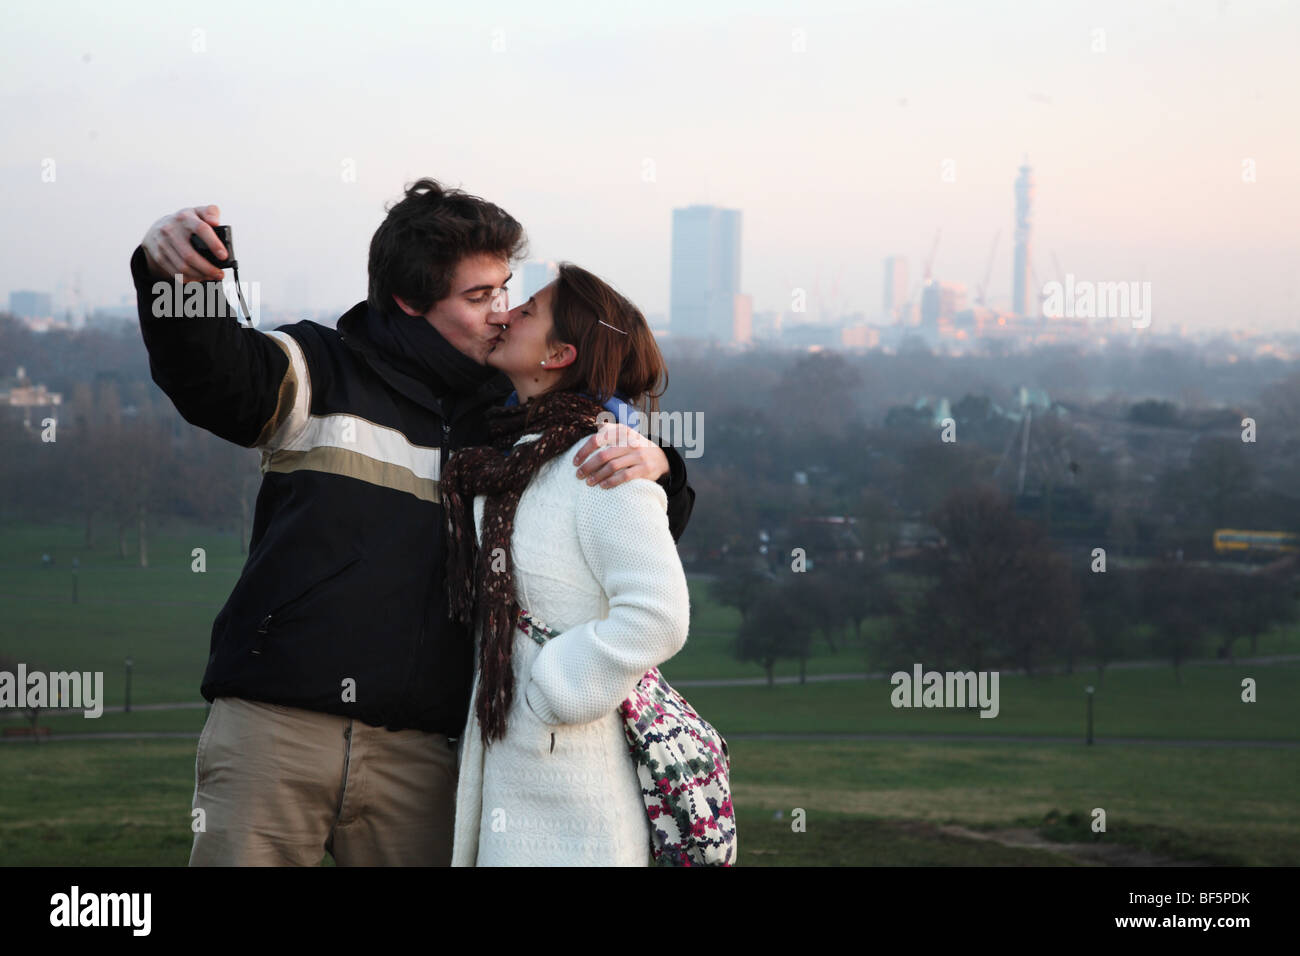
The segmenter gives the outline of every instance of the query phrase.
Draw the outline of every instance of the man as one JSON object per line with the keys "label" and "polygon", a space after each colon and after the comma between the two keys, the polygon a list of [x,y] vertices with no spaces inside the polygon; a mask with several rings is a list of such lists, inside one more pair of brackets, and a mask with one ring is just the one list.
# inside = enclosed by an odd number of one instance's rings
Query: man
{"label": "man", "polygon": [[[472,672],[472,635],[449,619],[443,575],[445,526],[437,479],[449,452],[487,439],[485,413],[509,395],[508,381],[483,364],[508,317],[503,289],[525,242],[521,225],[492,203],[425,179],[410,186],[374,234],[369,254],[369,298],[342,315],[335,329],[304,321],[267,333],[240,327],[223,294],[206,299],[226,306],[221,316],[188,317],[171,293],[175,277],[214,283],[223,275],[192,248],[191,234],[224,259],[217,207],[183,209],[154,223],[130,261],[152,375],[186,420],[230,441],[262,450],[262,473],[247,563],[214,625],[202,693],[213,704],[197,748],[193,865],[318,864],[326,851],[341,865],[446,865],[450,859],[456,776],[455,738],[464,730]],[[660,480],[669,496],[669,522],[676,539],[687,522],[693,501],[681,459],[625,427],[608,425],[580,450],[578,480],[615,484],[641,476]]]}

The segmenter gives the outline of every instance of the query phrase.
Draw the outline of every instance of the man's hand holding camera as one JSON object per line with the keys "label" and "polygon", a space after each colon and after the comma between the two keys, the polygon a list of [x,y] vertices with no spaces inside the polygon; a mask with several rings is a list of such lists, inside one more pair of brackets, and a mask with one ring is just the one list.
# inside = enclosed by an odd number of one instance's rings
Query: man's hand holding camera
{"label": "man's hand holding camera", "polygon": [[160,279],[169,279],[179,273],[184,281],[222,281],[224,271],[207,261],[191,243],[191,236],[196,236],[220,259],[228,259],[228,252],[212,227],[220,225],[220,210],[215,204],[204,207],[189,207],[160,218],[150,228],[141,242],[151,274]]}

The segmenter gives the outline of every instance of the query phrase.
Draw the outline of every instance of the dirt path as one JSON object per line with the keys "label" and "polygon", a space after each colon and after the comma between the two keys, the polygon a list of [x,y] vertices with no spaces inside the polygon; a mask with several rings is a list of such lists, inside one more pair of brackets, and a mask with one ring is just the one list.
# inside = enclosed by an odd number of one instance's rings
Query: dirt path
{"label": "dirt path", "polygon": [[1020,827],[988,831],[979,831],[956,825],[941,825],[936,828],[940,833],[963,838],[997,843],[1005,847],[1038,850],[1065,857],[1082,865],[1099,866],[1150,867],[1170,867],[1203,866],[1208,864],[1180,860],[1156,855],[1140,849],[1115,843],[1061,843],[1048,840],[1032,829]]}

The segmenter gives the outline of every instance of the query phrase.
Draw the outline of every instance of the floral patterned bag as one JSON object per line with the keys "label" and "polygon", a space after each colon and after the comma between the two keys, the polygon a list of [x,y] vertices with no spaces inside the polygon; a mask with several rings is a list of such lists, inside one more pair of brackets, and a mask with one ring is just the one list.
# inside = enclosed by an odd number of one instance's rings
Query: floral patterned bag
{"label": "floral patterned bag", "polygon": [[[695,712],[686,700],[665,681],[657,668],[649,669],[620,708],[630,752],[636,768],[652,832],[651,851],[656,866],[732,866],[736,861],[737,846],[736,825],[729,781],[730,763],[725,739]],[[540,644],[559,634],[521,609],[518,627]]]}

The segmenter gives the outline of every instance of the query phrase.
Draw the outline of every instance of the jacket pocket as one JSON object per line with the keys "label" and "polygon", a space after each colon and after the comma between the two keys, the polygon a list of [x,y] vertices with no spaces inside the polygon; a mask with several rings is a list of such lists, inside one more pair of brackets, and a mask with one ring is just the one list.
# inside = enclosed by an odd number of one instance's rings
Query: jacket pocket
{"label": "jacket pocket", "polygon": [[318,595],[361,560],[361,554],[352,556],[344,563],[308,585],[293,596],[279,602],[259,618],[256,628],[256,636],[259,642],[254,647],[252,653],[256,655],[261,653],[260,643],[273,633],[276,626],[281,622],[294,619],[297,612],[312,598]]}
{"label": "jacket pocket", "polygon": [[529,702],[525,691],[523,695],[522,706],[532,724],[531,734],[536,734],[541,743],[543,754],[548,755],[555,753],[557,741],[563,741],[563,732],[567,729],[567,725],[559,724],[549,724],[538,715]]}

